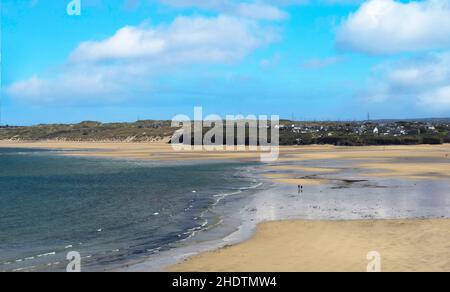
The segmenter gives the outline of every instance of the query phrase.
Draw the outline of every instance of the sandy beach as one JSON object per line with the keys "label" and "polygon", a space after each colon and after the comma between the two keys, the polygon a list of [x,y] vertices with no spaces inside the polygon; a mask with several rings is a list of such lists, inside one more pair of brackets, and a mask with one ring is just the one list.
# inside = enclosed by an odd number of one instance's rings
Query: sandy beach
{"label": "sandy beach", "polygon": [[176,266],[171,267],[168,271],[183,272],[213,271],[218,272],[332,272],[366,272],[368,263],[367,256],[369,252],[376,251],[381,255],[381,270],[387,272],[412,271],[450,271],[450,220],[381,220],[379,221],[339,221],[333,222],[327,221],[299,221],[271,222],[260,225],[254,237],[246,242],[216,251],[202,254]]}
{"label": "sandy beach", "polygon": [[[442,145],[389,146],[338,147],[329,145],[291,146],[280,146],[280,158],[271,167],[276,170],[306,170],[312,172],[328,172],[336,170],[316,167],[306,167],[299,165],[289,165],[288,162],[295,162],[330,159],[345,160],[369,160],[373,164],[360,165],[364,168],[379,168],[392,169],[388,161],[394,162],[397,166],[399,161],[392,161],[400,159],[404,160],[418,158],[439,159],[445,162],[450,162],[450,144]],[[71,150],[78,150],[73,153],[66,153],[66,155],[75,155],[105,157],[112,157],[157,160],[185,160],[218,159],[231,159],[252,160],[256,161],[260,159],[260,152],[256,151],[174,151],[171,145],[166,141],[146,143],[106,142],[76,142],[54,141],[21,142],[13,141],[0,141],[0,148],[25,148]],[[416,169],[422,164],[416,164],[407,171],[403,168],[398,175],[410,173],[412,169]]]}
{"label": "sandy beach", "polygon": [[[367,220],[294,220],[277,221],[277,217],[262,216],[256,233],[249,241],[192,257],[177,265],[166,269],[173,271],[366,271],[368,251],[378,251],[382,256],[382,271],[450,271],[450,221],[445,210],[436,218],[427,216],[428,208],[420,220],[409,214],[411,206],[406,206],[403,213],[390,210],[390,216],[371,210]],[[366,189],[374,192],[385,190],[391,181],[407,185],[413,190],[416,183],[428,184],[420,187],[423,192],[427,192],[428,185],[434,181],[447,183],[450,176],[450,145],[436,145],[372,147],[343,147],[325,146],[281,147],[279,161],[262,166],[262,178],[285,186],[283,190],[294,193],[300,183],[318,194],[336,190],[346,193],[345,188],[356,184],[358,188],[351,190],[362,197]],[[21,148],[39,148],[77,151],[64,153],[64,155],[75,155],[161,161],[222,160],[259,161],[259,152],[204,152],[200,151],[174,152],[169,144],[161,143],[97,143],[51,142],[0,142],[0,147]],[[343,211],[350,213],[352,206],[345,207],[332,210],[338,219]],[[382,196],[387,200],[395,200],[395,189]],[[320,201],[315,197],[319,201],[309,207],[312,212],[318,212]],[[440,199],[436,204],[447,207],[450,200]],[[400,219],[386,220],[391,218],[396,213]],[[355,218],[366,217],[355,213]],[[336,202],[340,193],[336,193]]]}
{"label": "sandy beach", "polygon": [[255,151],[225,151],[221,152],[211,151],[174,151],[170,144],[163,142],[140,143],[112,142],[67,142],[51,141],[35,142],[18,142],[0,141],[0,147],[48,149],[63,150],[78,150],[75,152],[66,152],[65,155],[105,157],[147,160],[162,161],[171,161],[175,160],[179,161],[188,160],[227,160],[231,159],[236,160],[256,160],[260,158],[260,153]]}

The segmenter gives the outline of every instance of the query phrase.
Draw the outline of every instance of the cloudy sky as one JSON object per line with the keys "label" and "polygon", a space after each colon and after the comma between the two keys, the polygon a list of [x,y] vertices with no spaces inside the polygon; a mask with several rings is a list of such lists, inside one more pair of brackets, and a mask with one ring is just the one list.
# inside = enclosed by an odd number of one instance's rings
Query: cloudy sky
{"label": "cloudy sky", "polygon": [[278,114],[285,118],[293,117],[300,120],[362,120],[369,111],[374,118],[450,117],[450,0],[395,1],[391,0],[246,0],[81,0],[82,16],[68,16],[66,7],[70,0],[1,0],[3,13],[2,22],[2,123],[29,124],[88,120],[111,121],[133,121],[137,119],[169,119],[178,114],[192,115],[194,106],[203,106],[206,114]]}

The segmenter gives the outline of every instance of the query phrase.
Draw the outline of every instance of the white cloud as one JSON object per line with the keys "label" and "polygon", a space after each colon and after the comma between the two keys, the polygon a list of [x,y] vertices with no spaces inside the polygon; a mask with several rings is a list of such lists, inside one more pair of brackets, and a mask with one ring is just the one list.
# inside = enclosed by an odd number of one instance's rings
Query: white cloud
{"label": "white cloud", "polygon": [[416,57],[382,65],[377,68],[371,81],[372,87],[363,96],[373,102],[395,102],[401,100],[406,101],[410,104],[421,107],[423,111],[445,111],[450,109],[450,52],[444,53],[436,53],[428,54],[423,57]]}
{"label": "white cloud", "polygon": [[237,61],[245,57],[261,46],[271,43],[277,39],[277,33],[270,27],[253,20],[223,15],[215,17],[178,17],[170,24],[166,26],[151,27],[141,26],[137,27],[127,26],[120,29],[112,36],[103,40],[82,42],[70,55],[69,63],[61,69],[57,76],[47,77],[35,76],[29,79],[16,82],[7,88],[7,93],[14,98],[37,103],[66,102],[70,103],[85,102],[99,103],[116,102],[129,98],[134,94],[133,90],[148,90],[152,78],[159,73],[188,64],[200,64],[229,63]]}
{"label": "white cloud", "polygon": [[450,48],[450,2],[446,0],[428,0],[417,2],[416,1],[405,3],[392,0],[370,0],[365,3],[354,13],[350,15],[342,24],[337,33],[337,45],[341,48],[373,54],[386,54],[444,48]]}
{"label": "white cloud", "polygon": [[[12,84],[6,88],[6,93],[17,100],[35,103],[67,103],[74,104],[119,102],[137,96],[148,96],[154,82],[163,73],[180,68],[187,64],[220,64],[236,62],[246,57],[258,48],[276,41],[279,37],[275,23],[290,17],[284,10],[285,6],[304,4],[309,2],[332,3],[348,3],[354,0],[247,0],[243,1],[231,0],[145,0],[149,1],[157,1],[180,9],[193,7],[214,12],[215,16],[205,17],[177,17],[170,24],[155,26],[125,26],[106,39],[100,40],[90,40],[80,43],[70,54],[67,64],[52,75],[44,75],[36,73],[33,77]],[[142,2],[136,0],[128,1],[123,6],[130,9],[137,8]],[[279,62],[279,56],[275,58],[261,61],[261,66],[270,66]],[[101,5],[102,0],[89,1],[86,5]]]}
{"label": "white cloud", "polygon": [[146,70],[142,67],[120,65],[116,66],[72,65],[70,67],[63,69],[61,73],[53,78],[43,78],[38,76],[34,76],[28,79],[17,82],[9,86],[6,90],[7,94],[20,101],[36,104],[49,104],[53,103],[70,105],[77,104],[111,104],[118,103],[130,97],[133,92],[129,90],[133,86],[146,84],[141,78]]}
{"label": "white cloud", "polygon": [[446,86],[440,87],[432,91],[428,91],[427,93],[420,96],[419,99],[419,105],[431,108],[435,111],[446,110],[450,109],[450,85]]}
{"label": "white cloud", "polygon": [[82,43],[71,55],[71,60],[75,62],[86,61],[106,60],[111,59],[136,58],[141,57],[149,57],[157,55],[165,49],[166,45],[166,41],[158,37],[155,31],[136,28],[136,27],[127,26],[118,30],[115,35],[103,41],[90,41]]}
{"label": "white cloud", "polygon": [[93,62],[109,60],[150,59],[156,62],[179,63],[204,62],[231,62],[245,56],[257,47],[269,43],[275,39],[275,32],[264,29],[255,22],[228,16],[219,16],[214,18],[196,17],[178,17],[167,27],[148,28],[127,26],[119,30],[111,37],[104,40],[84,42],[71,54],[71,60],[75,62]]}

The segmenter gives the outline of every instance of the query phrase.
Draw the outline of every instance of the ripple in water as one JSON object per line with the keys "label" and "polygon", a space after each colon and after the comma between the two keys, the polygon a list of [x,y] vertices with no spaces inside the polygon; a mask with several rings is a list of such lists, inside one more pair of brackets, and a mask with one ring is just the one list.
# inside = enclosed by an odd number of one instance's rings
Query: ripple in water
{"label": "ripple in water", "polygon": [[209,208],[228,195],[245,190],[249,185],[256,184],[251,180],[235,174],[245,165],[228,163],[220,164],[175,165],[164,166],[148,163],[102,159],[65,157],[50,152],[18,149],[0,149],[0,234],[0,271],[64,271],[67,264],[66,256],[69,251],[77,251],[81,254],[83,270],[102,270],[122,262],[171,248],[197,231],[208,227],[209,222],[203,216]]}

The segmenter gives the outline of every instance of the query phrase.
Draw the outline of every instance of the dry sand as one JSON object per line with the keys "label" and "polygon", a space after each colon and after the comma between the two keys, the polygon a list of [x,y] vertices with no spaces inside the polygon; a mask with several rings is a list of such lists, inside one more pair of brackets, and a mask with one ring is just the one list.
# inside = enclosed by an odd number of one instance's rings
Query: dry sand
{"label": "dry sand", "polygon": [[366,272],[368,263],[367,256],[369,252],[376,251],[381,255],[381,271],[450,271],[450,220],[398,220],[396,221],[344,221],[340,222],[308,221],[297,221],[271,222],[260,225],[254,237],[249,241],[233,246],[224,248],[217,251],[201,254],[168,269],[169,271],[218,272],[276,272],[343,271]]}
{"label": "dry sand", "polygon": [[[70,153],[67,155],[81,155],[144,159],[166,160],[177,159],[246,159],[259,160],[261,152],[255,151],[185,151],[178,152],[173,150],[170,144],[162,142],[141,143],[111,142],[73,142],[53,141],[31,142],[0,141],[0,147],[25,148],[30,148],[80,150],[76,153]],[[302,170],[302,166],[293,166],[279,165],[280,163],[293,162],[299,162],[307,160],[320,160],[327,159],[350,160],[372,160],[376,163],[381,161],[384,162],[389,159],[428,158],[438,158],[450,163],[450,144],[443,145],[394,146],[341,147],[337,147],[328,145],[295,146],[284,146],[280,147],[280,158],[275,165],[270,166],[285,168],[294,167],[298,167],[298,170]],[[318,168],[310,170],[317,172],[322,172]]]}
{"label": "dry sand", "polygon": [[112,142],[64,142],[54,141],[32,142],[18,142],[0,141],[0,147],[23,148],[49,149],[66,150],[78,150],[75,152],[66,152],[65,155],[82,156],[108,157],[119,158],[164,161],[179,160],[258,160],[261,152],[255,151],[174,151],[171,145],[163,142],[140,143]]}
{"label": "dry sand", "polygon": [[[368,252],[377,251],[382,254],[382,271],[450,271],[450,220],[429,220],[377,221],[369,220],[347,222],[299,221],[271,222],[260,225],[255,236],[249,241],[213,252],[202,254],[171,268],[172,271],[365,271],[368,262],[366,258]],[[436,145],[373,147],[343,147],[325,146],[281,147],[279,161],[267,166],[277,173],[266,174],[268,178],[279,182],[304,185],[327,183],[327,180],[320,180],[320,174],[332,172],[337,170],[303,166],[301,162],[332,159],[352,162],[348,167],[357,168],[366,176],[377,176],[394,177],[400,179],[448,179],[450,175],[450,145]],[[163,161],[180,160],[225,159],[258,161],[261,155],[257,152],[174,152],[170,145],[162,143],[115,143],[37,142],[27,143],[19,142],[0,142],[0,147],[10,147],[67,149],[82,150],[66,155],[83,155],[158,160]],[[319,179],[300,179],[304,173],[317,175]]]}

